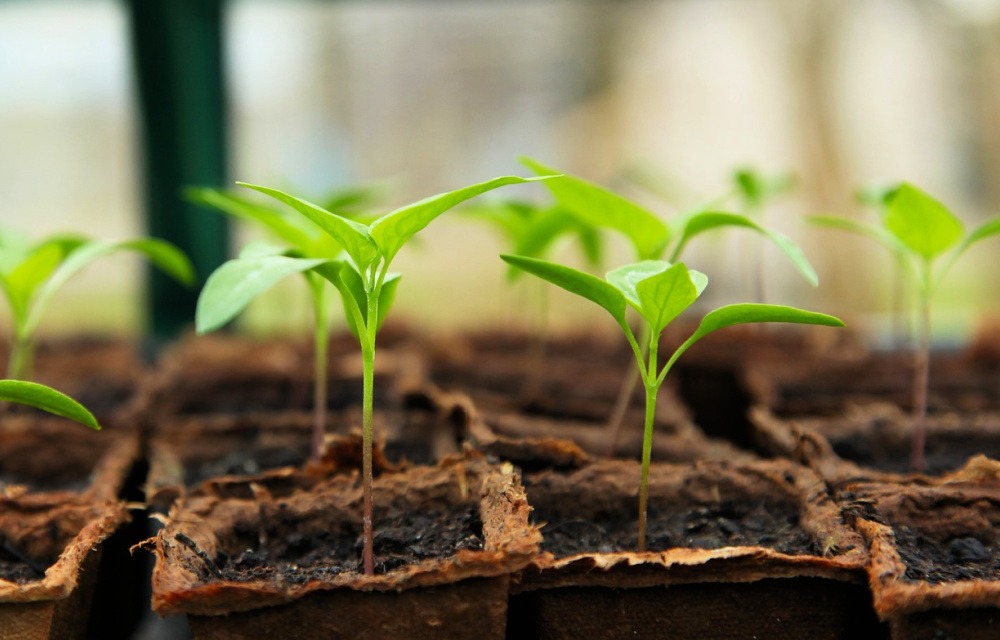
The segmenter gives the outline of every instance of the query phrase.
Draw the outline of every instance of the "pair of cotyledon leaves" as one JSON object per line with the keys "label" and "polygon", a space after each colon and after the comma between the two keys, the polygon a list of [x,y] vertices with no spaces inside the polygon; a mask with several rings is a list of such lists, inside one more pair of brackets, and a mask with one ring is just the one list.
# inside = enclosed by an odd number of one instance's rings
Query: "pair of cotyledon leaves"
{"label": "pair of cotyledon leaves", "polygon": [[246,248],[240,257],[223,265],[210,276],[200,297],[196,314],[196,328],[201,334],[217,329],[235,317],[258,295],[291,273],[313,273],[329,281],[340,291],[348,324],[357,336],[360,322],[367,326],[366,308],[369,295],[378,294],[378,314],[376,328],[384,319],[394,295],[399,275],[387,272],[388,266],[401,248],[415,235],[438,216],[455,206],[482,193],[504,186],[546,179],[503,176],[491,180],[432,196],[397,209],[367,224],[338,215],[307,201],[272,188],[240,183],[286,204],[310,221],[325,234],[326,239],[318,241],[299,226],[264,208],[258,208],[254,219],[271,228],[291,247],[281,247],[256,245]]}
{"label": "pair of cotyledon leaves", "polygon": [[[992,218],[966,234],[964,224],[944,205],[914,185],[903,183],[894,189],[888,190],[883,197],[885,212],[880,225],[862,221],[830,216],[817,216],[810,219],[820,225],[854,232],[874,240],[894,254],[907,268],[924,293],[930,295],[957,260],[972,246],[982,240],[1000,233],[1000,218]],[[931,278],[930,269],[935,261],[948,253],[945,266],[939,269],[935,278]],[[927,279],[921,277],[921,273],[927,273]]]}
{"label": "pair of cotyledon leaves", "polygon": [[[513,255],[503,255],[502,259],[516,267],[594,302],[609,312],[626,333],[631,335],[626,313],[629,306],[635,309],[651,330],[650,336],[659,336],[663,329],[695,302],[707,285],[708,278],[698,271],[690,270],[682,263],[673,264],[659,260],[647,260],[623,266],[608,273],[605,280],[575,269],[543,260]],[[706,314],[696,330],[675,354],[674,358],[703,337],[719,329],[738,324],[769,322],[779,322],[833,326],[843,326],[842,322],[833,316],[780,305],[745,303],[725,306]]]}
{"label": "pair of cotyledon leaves", "polygon": [[[172,244],[160,240],[144,238],[120,241],[95,241],[79,235],[56,235],[34,243],[6,228],[0,234],[0,286],[10,305],[16,337],[29,341],[54,294],[73,276],[96,259],[111,254],[127,251],[140,253],[166,273],[184,284],[193,284],[195,277],[193,267],[185,255]],[[28,405],[74,420],[94,429],[100,429],[96,419],[85,407],[67,396],[44,385],[18,380],[0,380],[0,400]]]}

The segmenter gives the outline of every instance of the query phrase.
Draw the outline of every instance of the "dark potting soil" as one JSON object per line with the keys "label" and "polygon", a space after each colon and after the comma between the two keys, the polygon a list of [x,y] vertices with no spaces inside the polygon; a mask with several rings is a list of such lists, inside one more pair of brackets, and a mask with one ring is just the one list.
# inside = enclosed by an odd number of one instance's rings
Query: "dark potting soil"
{"label": "dark potting soil", "polygon": [[[766,500],[754,502],[725,500],[715,504],[692,506],[686,509],[649,509],[647,525],[647,549],[664,550],[680,547],[686,548],[715,549],[732,546],[761,546],[792,555],[821,555],[821,551],[808,533],[799,526],[798,512],[792,505]],[[543,550],[551,552],[559,558],[579,553],[635,551],[637,547],[637,519],[611,514],[613,518],[599,522],[573,520],[545,519],[545,514],[535,511],[536,522],[545,522],[543,529]]]}
{"label": "dark potting soil", "polygon": [[13,545],[5,541],[0,540],[0,578],[18,584],[25,584],[43,578],[45,570],[51,565],[51,561],[42,562],[27,556]]}
{"label": "dark potting soil", "polygon": [[235,451],[219,459],[212,460],[186,466],[184,472],[184,481],[186,486],[194,486],[208,479],[231,475],[254,475],[269,470],[289,466],[300,467],[306,462],[308,443],[304,443],[301,451],[288,448],[262,449],[250,451]]}
{"label": "dark potting soil", "polygon": [[[264,579],[281,584],[300,585],[312,580],[325,580],[345,572],[361,572],[362,539],[360,533],[361,522],[344,522],[341,527],[310,534],[296,532],[295,524],[279,502],[278,511],[267,528],[265,545],[260,544],[261,533],[256,523],[245,523],[235,534],[247,542],[238,553],[222,554],[213,561],[218,572],[207,562],[203,568],[203,577],[245,582]],[[446,558],[461,550],[483,550],[482,524],[478,514],[478,504],[472,503],[422,511],[401,511],[376,517],[374,545],[376,572],[381,573],[432,558]]]}
{"label": "dark potting soil", "polygon": [[973,536],[959,536],[940,541],[908,526],[894,526],[894,531],[897,550],[906,565],[905,579],[915,582],[928,582],[934,584],[974,579],[993,580],[1000,579],[1000,546],[995,539],[983,539]]}
{"label": "dark potting soil", "polygon": [[[993,459],[1000,459],[1000,441],[991,433],[978,433],[970,428],[929,434],[925,446],[925,474],[939,475],[962,467],[974,455],[983,454]],[[892,440],[859,434],[830,441],[831,445],[838,456],[866,468],[895,473],[906,473],[912,471],[910,464],[910,439]]]}

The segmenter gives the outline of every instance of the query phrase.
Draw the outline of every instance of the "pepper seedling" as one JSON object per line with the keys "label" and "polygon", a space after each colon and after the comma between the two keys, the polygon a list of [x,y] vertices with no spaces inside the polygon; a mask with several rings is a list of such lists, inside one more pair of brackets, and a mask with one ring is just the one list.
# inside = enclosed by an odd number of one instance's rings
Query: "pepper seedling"
{"label": "pepper seedling", "polygon": [[38,325],[53,297],[63,285],[77,273],[98,258],[115,253],[130,251],[141,254],[162,271],[184,284],[191,285],[195,279],[193,267],[185,255],[174,245],[159,239],[142,238],[119,241],[105,241],[91,240],[79,235],[56,235],[32,244],[22,236],[5,229],[0,235],[0,286],[8,301],[13,319],[13,336],[7,378],[22,379],[31,372],[33,340]]}
{"label": "pepper seedling", "polygon": [[810,218],[814,224],[856,233],[869,238],[889,250],[902,266],[912,285],[917,303],[918,344],[914,352],[915,358],[913,389],[913,435],[911,451],[911,467],[920,472],[924,469],[925,430],[929,387],[932,308],[932,299],[944,278],[959,258],[973,245],[1000,232],[1000,217],[991,218],[967,234],[961,221],[943,204],[912,184],[903,183],[887,195],[887,210],[879,225],[840,217],[818,216]]}
{"label": "pepper seedling", "polygon": [[507,185],[531,182],[541,179],[504,176],[456,190],[439,194],[399,208],[367,224],[340,216],[309,202],[271,188],[245,183],[237,183],[267,195],[291,207],[311,221],[343,249],[312,269],[329,281],[339,290],[344,306],[348,325],[359,341],[363,364],[363,404],[362,411],[363,465],[362,473],[363,495],[363,571],[369,575],[374,574],[374,556],[372,542],[373,484],[372,469],[372,423],[374,384],[374,368],[377,330],[386,316],[391,298],[390,291],[399,275],[388,272],[391,262],[408,241],[437,217],[455,206],[485,192]]}
{"label": "pepper seedling", "polygon": [[[818,276],[803,252],[790,238],[779,232],[767,228],[747,215],[719,210],[696,210],[665,221],[644,207],[614,192],[574,176],[565,174],[547,182],[546,186],[558,202],[593,227],[611,229],[623,235],[632,246],[637,260],[666,260],[671,263],[679,261],[684,250],[693,239],[709,231],[730,227],[747,229],[765,237],[779,248],[808,282],[814,286],[818,285]],[[625,379],[608,421],[609,444],[608,453],[613,454],[619,435],[621,424],[640,376],[638,370],[634,370]],[[540,175],[559,174],[556,170],[532,159],[522,158],[522,163]],[[645,350],[649,336],[642,334],[639,342]]]}
{"label": "pepper seedling", "polygon": [[[750,166],[743,166],[733,172],[734,191],[740,203],[740,208],[744,214],[763,225],[764,219],[765,205],[771,200],[791,190],[796,182],[791,174],[785,173],[766,175]],[[761,245],[756,244],[750,261],[758,263],[754,279],[754,296],[758,302],[764,302],[766,297],[765,286],[765,260]]]}
{"label": "pepper seedling", "polygon": [[[209,277],[199,297],[196,312],[196,331],[201,335],[217,330],[235,318],[255,299],[287,276],[298,273],[304,277],[308,287],[314,320],[314,358],[313,431],[310,448],[312,460],[318,461],[321,455],[326,421],[330,299],[330,292],[326,282],[314,269],[341,250],[340,244],[310,221],[291,211],[264,206],[227,191],[209,188],[192,188],[185,191],[189,200],[214,208],[232,217],[261,226],[284,245],[280,246],[263,242],[250,242],[240,253],[238,257],[219,266]],[[339,190],[324,200],[324,210],[354,217],[374,200],[375,192],[369,188],[359,187]],[[387,305],[395,289],[391,280],[386,289]]]}
{"label": "pepper seedling", "polygon": [[[604,280],[575,269],[554,263],[522,256],[502,255],[503,261],[593,302],[609,312],[623,331],[635,357],[645,389],[645,416],[639,492],[638,523],[638,552],[645,551],[648,485],[657,394],[667,375],[680,356],[700,339],[717,330],[739,324],[777,322],[832,326],[843,326],[842,322],[833,316],[786,306],[754,303],[728,305],[714,310],[705,315],[696,330],[674,351],[663,365],[659,365],[659,343],[661,335],[668,325],[696,301],[707,285],[708,278],[698,271],[690,270],[681,262],[675,263],[659,260],[646,260],[624,266],[609,272]],[[626,312],[629,307],[638,312],[644,327],[643,336],[648,336],[648,343],[642,346],[627,321]]]}

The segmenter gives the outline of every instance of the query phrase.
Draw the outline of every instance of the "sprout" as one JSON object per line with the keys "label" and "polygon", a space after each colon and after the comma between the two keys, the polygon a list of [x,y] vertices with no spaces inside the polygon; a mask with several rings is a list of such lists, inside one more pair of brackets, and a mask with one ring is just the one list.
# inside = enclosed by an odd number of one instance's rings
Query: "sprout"
{"label": "sprout", "polygon": [[[559,264],[521,256],[501,255],[502,259],[514,266],[594,302],[609,312],[621,328],[633,351],[645,389],[646,406],[639,495],[639,521],[638,551],[644,551],[649,473],[656,400],[658,392],[666,376],[679,357],[697,341],[718,329],[737,324],[779,322],[833,326],[844,326],[840,320],[832,316],[785,306],[762,304],[737,304],[721,307],[705,315],[695,332],[674,351],[661,367],[659,360],[659,341],[664,329],[684,311],[694,303],[706,287],[708,280],[704,274],[687,268],[683,263],[672,263],[660,260],[646,260],[621,267],[608,273],[605,280]],[[637,311],[643,322],[642,336],[648,336],[648,343],[640,344],[627,321],[626,311],[630,307]]]}

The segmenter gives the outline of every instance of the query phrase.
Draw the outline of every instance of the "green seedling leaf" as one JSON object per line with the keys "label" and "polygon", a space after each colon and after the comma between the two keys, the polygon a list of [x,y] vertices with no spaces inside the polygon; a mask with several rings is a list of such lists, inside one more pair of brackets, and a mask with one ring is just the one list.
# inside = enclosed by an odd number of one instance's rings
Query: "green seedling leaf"
{"label": "green seedling leaf", "polygon": [[694,342],[717,330],[734,325],[754,323],[790,323],[839,327],[843,327],[844,323],[834,316],[787,306],[767,304],[744,303],[724,306],[709,313],[704,317],[695,332],[685,344]]}
{"label": "green seedling leaf", "polygon": [[502,176],[488,181],[432,196],[395,210],[375,221],[370,228],[371,237],[377,245],[386,263],[390,263],[397,253],[409,239],[425,227],[438,216],[457,205],[478,195],[506,185],[527,183],[545,179],[545,178],[524,178],[513,176]]}
{"label": "green seedling leaf", "polygon": [[185,254],[173,244],[162,240],[149,238],[142,238],[122,241],[95,241],[84,243],[71,252],[40,288],[24,327],[24,333],[28,335],[33,333],[52,296],[74,275],[100,257],[124,251],[132,251],[142,254],[154,265],[169,276],[183,284],[189,286],[195,283],[195,275],[193,267]]}
{"label": "green seedling leaf", "polygon": [[73,420],[95,430],[100,430],[100,426],[93,414],[82,405],[71,398],[47,386],[31,382],[12,380],[0,380],[0,400],[8,402],[14,402],[37,408],[53,414]]}
{"label": "green seedling leaf", "polygon": [[369,234],[369,228],[365,225],[330,212],[316,205],[272,188],[237,181],[238,185],[247,187],[274,198],[290,206],[318,226],[335,240],[347,253],[359,269],[365,269],[377,258],[378,249]]}
{"label": "green seedling leaf", "polygon": [[244,310],[249,303],[286,276],[308,271],[323,263],[323,259],[308,259],[287,257],[282,255],[265,255],[257,257],[243,257],[228,261],[215,270],[208,279],[199,297],[196,310],[196,329],[199,334],[215,331],[229,322]]}
{"label": "green seedling leaf", "polygon": [[913,185],[903,183],[890,199],[885,224],[886,228],[907,247],[928,262],[937,257],[959,242],[963,235],[963,224],[944,205]]}
{"label": "green seedling leaf", "polygon": [[791,189],[795,183],[794,177],[789,174],[779,174],[769,177],[764,176],[752,168],[743,168],[736,171],[734,175],[734,180],[742,198],[752,207],[759,207],[770,198]]}
{"label": "green seedling leaf", "polygon": [[623,294],[629,304],[642,314],[642,304],[636,289],[639,282],[663,272],[671,268],[671,263],[661,260],[645,260],[639,262],[622,266],[607,273],[606,280]]}
{"label": "green seedling leaf", "polygon": [[543,260],[505,254],[500,257],[507,263],[582,297],[589,299],[608,311],[620,325],[626,326],[626,299],[624,294],[612,284],[584,272]]}
{"label": "green seedling leaf", "polygon": [[771,230],[761,225],[747,216],[728,212],[707,211],[694,213],[681,219],[678,225],[679,239],[672,255],[676,260],[688,242],[697,235],[717,228],[731,226],[747,228],[764,236],[776,245],[788,258],[808,282],[814,286],[818,285],[818,276],[802,250],[789,237],[776,231]]}
{"label": "green seedling leaf", "polygon": [[[640,206],[608,190],[570,175],[562,175],[546,182],[546,186],[560,204],[591,226],[612,229],[622,233],[634,247],[639,259],[652,259],[661,255],[669,239],[669,228],[659,217]],[[522,158],[520,162],[541,176],[556,176],[559,172],[532,159]]]}
{"label": "green seedling leaf", "polygon": [[683,263],[678,263],[665,270],[638,282],[635,286],[641,305],[641,313],[652,329],[652,335],[659,335],[667,325],[695,302],[707,284],[707,277],[698,271],[689,271]]}
{"label": "green seedling leaf", "polygon": [[269,230],[277,237],[293,246],[304,247],[313,242],[315,234],[310,228],[297,224],[281,212],[240,197],[227,191],[211,188],[189,188],[184,191],[187,200],[219,210],[233,217],[261,225]]}

